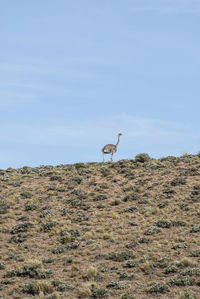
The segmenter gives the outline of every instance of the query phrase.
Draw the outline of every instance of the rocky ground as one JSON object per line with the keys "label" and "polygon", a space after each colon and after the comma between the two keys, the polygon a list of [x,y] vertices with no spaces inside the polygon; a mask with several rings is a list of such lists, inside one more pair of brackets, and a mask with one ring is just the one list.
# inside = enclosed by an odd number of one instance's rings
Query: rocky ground
{"label": "rocky ground", "polygon": [[73,165],[43,166],[35,168],[27,167],[15,169],[0,170],[0,298],[52,299],[67,298],[116,298],[125,299],[170,298],[185,299],[200,298],[200,157],[196,155],[184,155],[180,157],[168,157],[156,160],[140,153],[134,160],[123,160],[111,163],[78,163]]}

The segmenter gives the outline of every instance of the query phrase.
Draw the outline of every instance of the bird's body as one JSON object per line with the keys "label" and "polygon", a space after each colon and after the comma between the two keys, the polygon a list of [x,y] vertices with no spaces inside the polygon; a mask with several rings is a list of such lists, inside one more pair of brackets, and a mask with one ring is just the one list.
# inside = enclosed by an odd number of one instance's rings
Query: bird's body
{"label": "bird's body", "polygon": [[104,154],[111,154],[111,160],[112,162],[112,157],[113,155],[117,150],[118,145],[120,140],[120,136],[123,134],[119,133],[118,136],[118,140],[116,144],[115,145],[113,144],[108,144],[106,145],[102,148],[103,160],[104,163]]}
{"label": "bird's body", "polygon": [[114,152],[113,153],[117,151],[116,147],[114,147],[116,146],[112,144],[108,144],[104,146],[102,150],[105,154],[108,153]]}

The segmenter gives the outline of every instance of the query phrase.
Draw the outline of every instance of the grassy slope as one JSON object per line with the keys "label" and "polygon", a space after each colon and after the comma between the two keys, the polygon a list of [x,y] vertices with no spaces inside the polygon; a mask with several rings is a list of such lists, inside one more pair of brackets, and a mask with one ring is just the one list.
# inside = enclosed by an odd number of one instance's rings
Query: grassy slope
{"label": "grassy slope", "polygon": [[124,160],[113,163],[93,163],[44,167],[0,170],[0,298],[130,298],[199,298],[200,278],[200,160],[198,156],[186,155],[179,158],[171,157],[141,163],[133,160]]}

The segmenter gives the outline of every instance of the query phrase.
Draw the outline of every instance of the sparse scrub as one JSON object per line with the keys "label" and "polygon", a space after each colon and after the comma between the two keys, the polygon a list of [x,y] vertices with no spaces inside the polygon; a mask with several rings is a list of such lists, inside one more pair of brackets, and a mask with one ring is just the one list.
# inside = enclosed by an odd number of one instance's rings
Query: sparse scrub
{"label": "sparse scrub", "polygon": [[5,275],[5,277],[22,276],[27,276],[31,278],[40,279],[45,279],[51,276],[52,275],[52,271],[43,269],[42,268],[41,262],[36,260],[31,260],[26,262],[22,268],[10,270]]}
{"label": "sparse scrub", "polygon": [[200,282],[199,251],[200,195],[200,184],[198,183],[200,170],[200,158],[196,155],[188,155],[184,157],[168,157],[156,160],[149,157],[148,161],[124,160],[111,163],[78,163],[71,165],[28,167],[17,169],[0,170],[0,235],[1,243],[0,250],[1,294],[2,298],[24,298],[47,299],[70,298],[115,298],[126,299],[158,297],[181,299],[197,299]]}

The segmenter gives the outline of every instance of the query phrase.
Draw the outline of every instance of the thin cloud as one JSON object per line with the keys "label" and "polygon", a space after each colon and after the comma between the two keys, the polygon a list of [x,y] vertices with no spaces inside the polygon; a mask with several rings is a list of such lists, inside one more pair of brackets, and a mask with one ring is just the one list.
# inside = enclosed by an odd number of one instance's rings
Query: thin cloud
{"label": "thin cloud", "polygon": [[[182,124],[154,118],[137,117],[130,115],[118,115],[105,119],[71,122],[61,125],[55,124],[43,125],[39,124],[35,125],[28,124],[28,125],[5,124],[0,127],[2,133],[0,137],[0,143],[9,150],[2,154],[6,162],[0,161],[2,166],[33,164],[54,164],[74,162],[78,160],[83,161],[101,161],[102,157],[101,152],[101,148],[107,143],[116,143],[117,139],[117,135],[119,132],[123,133],[122,139],[120,143],[120,149],[116,154],[115,159],[125,159],[133,157],[138,153],[145,152],[149,153],[153,157],[157,157],[169,155],[179,155],[185,152],[199,152],[195,144],[196,140],[200,138],[198,131],[191,134],[191,130]],[[33,154],[38,151],[41,154],[36,159]],[[16,164],[17,159],[20,159],[20,163]],[[19,151],[11,152],[13,148]],[[14,155],[16,161],[12,160]],[[48,154],[44,153],[48,150]]]}
{"label": "thin cloud", "polygon": [[57,71],[59,71],[59,69],[55,69],[55,67],[50,67],[47,65],[39,63],[41,64],[39,65],[29,65],[24,63],[22,64],[17,64],[1,63],[0,66],[0,73],[11,73],[9,72],[16,73],[30,73],[49,74],[56,74]]}
{"label": "thin cloud", "polygon": [[40,125],[36,126],[26,125],[4,125],[1,129],[4,134],[0,136],[0,141],[3,142],[24,143],[42,145],[47,145],[66,146],[70,145],[75,146],[90,144],[94,143],[98,145],[107,141],[114,139],[116,134],[120,132],[123,133],[127,142],[134,139],[158,142],[170,143],[178,140],[181,142],[184,138],[184,132],[179,124],[156,119],[144,118],[140,118],[128,115],[120,115],[111,117],[111,119],[97,120],[83,121],[79,121],[63,125],[52,125],[46,126]]}
{"label": "thin cloud", "polygon": [[35,101],[35,96],[31,94],[21,92],[6,90],[0,90],[0,106],[9,106],[15,104],[26,104]]}
{"label": "thin cloud", "polygon": [[[151,137],[162,136],[164,136],[162,135],[174,137],[172,136],[180,136],[181,132],[181,125],[175,122],[167,121],[155,118],[146,118],[138,117],[127,115],[118,115],[120,116],[116,116],[116,120],[122,124],[126,131],[129,136]],[[128,129],[130,128],[131,130]]]}

